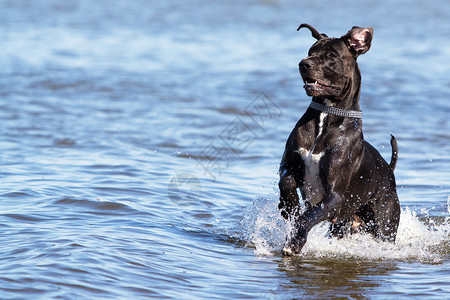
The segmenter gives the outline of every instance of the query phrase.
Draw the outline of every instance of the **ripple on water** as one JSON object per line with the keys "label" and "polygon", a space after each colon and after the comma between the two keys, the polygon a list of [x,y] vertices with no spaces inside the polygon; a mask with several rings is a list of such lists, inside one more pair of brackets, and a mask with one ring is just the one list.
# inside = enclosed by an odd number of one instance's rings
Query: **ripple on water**
{"label": "ripple on water", "polygon": [[115,201],[115,202],[97,199],[83,199],[72,197],[64,197],[54,200],[53,204],[59,206],[64,207],[68,207],[73,209],[82,211],[86,213],[90,213],[100,215],[122,215],[145,214],[149,214],[139,210],[135,209],[126,204]]}

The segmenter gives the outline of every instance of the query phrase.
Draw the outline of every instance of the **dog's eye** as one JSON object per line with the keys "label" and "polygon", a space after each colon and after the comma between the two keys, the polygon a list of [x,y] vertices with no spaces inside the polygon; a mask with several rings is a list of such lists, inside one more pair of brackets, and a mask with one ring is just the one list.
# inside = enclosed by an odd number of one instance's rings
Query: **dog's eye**
{"label": "dog's eye", "polygon": [[336,58],[337,56],[337,54],[333,52],[328,52],[328,57],[332,58]]}

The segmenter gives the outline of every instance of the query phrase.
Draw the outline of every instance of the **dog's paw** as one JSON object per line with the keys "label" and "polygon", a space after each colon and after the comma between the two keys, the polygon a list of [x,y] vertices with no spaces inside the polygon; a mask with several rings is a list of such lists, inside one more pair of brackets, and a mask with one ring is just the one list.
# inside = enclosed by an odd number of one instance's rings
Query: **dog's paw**
{"label": "dog's paw", "polygon": [[283,247],[282,254],[286,256],[291,256],[299,254],[301,251],[306,242],[306,237],[295,237],[297,238],[293,238]]}
{"label": "dog's paw", "polygon": [[292,249],[287,246],[285,246],[282,250],[282,255],[285,256],[293,256],[295,254],[292,250]]}

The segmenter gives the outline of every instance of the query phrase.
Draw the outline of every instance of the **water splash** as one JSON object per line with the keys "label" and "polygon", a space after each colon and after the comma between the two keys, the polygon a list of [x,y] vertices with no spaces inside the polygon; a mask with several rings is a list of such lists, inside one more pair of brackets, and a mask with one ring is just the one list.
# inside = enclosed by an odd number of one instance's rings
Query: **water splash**
{"label": "water splash", "polygon": [[[401,216],[396,243],[382,242],[366,234],[355,234],[341,239],[328,237],[329,223],[323,222],[314,227],[309,234],[307,242],[302,250],[301,256],[313,259],[321,258],[330,259],[352,259],[416,261],[437,263],[446,258],[450,253],[449,243],[450,239],[450,217],[438,218],[426,215],[419,217],[416,212],[405,206],[401,212]],[[279,255],[288,235],[292,229],[292,225],[281,217],[277,208],[278,201],[276,195],[260,196],[254,202],[245,212],[241,225],[241,231],[244,239],[248,245],[254,247],[256,255]]]}
{"label": "water splash", "polygon": [[291,231],[292,225],[281,217],[277,207],[278,203],[274,200],[272,196],[260,196],[254,201],[252,205],[245,210],[244,218],[241,222],[243,237],[248,243],[249,246],[255,247],[255,253],[258,255],[271,255],[281,251],[286,239],[287,234]]}

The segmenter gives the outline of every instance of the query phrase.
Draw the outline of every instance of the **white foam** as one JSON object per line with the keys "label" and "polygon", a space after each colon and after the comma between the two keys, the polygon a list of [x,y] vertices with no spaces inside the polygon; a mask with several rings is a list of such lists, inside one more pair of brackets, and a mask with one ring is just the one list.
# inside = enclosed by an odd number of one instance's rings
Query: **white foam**
{"label": "white foam", "polygon": [[[311,258],[342,259],[391,260],[438,262],[448,256],[450,252],[449,246],[450,236],[450,217],[440,219],[427,216],[421,220],[408,206],[401,210],[401,217],[396,242],[392,243],[380,241],[367,234],[356,234],[340,239],[328,237],[329,224],[325,222],[318,224],[310,231],[307,242],[301,252],[301,256]],[[243,237],[248,244],[254,247],[256,255],[279,255],[292,228],[291,224],[282,218],[277,208],[278,200],[276,195],[258,197],[247,210],[241,223]]]}

